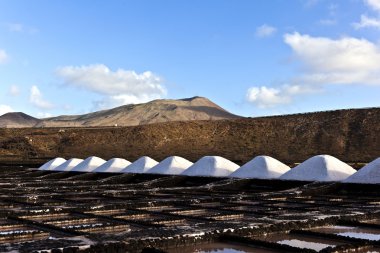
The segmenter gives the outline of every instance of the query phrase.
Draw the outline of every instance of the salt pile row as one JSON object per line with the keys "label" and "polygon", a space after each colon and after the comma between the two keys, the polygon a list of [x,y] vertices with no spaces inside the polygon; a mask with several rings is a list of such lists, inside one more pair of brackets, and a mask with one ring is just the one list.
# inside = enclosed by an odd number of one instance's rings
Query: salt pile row
{"label": "salt pile row", "polygon": [[61,158],[56,158],[41,166],[39,170],[64,171],[89,172],[124,173],[136,173],[157,174],[199,176],[225,177],[242,178],[273,179],[309,181],[343,181],[349,183],[365,183],[380,184],[380,158],[370,163],[357,172],[349,165],[332,156],[326,155],[319,155],[310,158],[292,169],[288,166],[273,158],[268,156],[258,156],[242,166],[237,165],[229,160],[219,156],[206,156],[193,163],[179,156],[172,156],[165,159],[159,163],[150,157],[144,156],[132,163],[124,159],[118,158],[114,158],[108,161],[93,156],[84,160],[75,158],[68,160]]}

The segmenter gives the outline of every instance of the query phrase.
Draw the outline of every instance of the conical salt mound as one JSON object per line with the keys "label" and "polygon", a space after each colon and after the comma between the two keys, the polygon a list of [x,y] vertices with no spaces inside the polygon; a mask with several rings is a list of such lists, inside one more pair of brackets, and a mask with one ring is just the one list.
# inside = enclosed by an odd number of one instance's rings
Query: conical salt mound
{"label": "conical salt mound", "polygon": [[63,163],[59,166],[53,169],[55,171],[69,171],[76,166],[82,162],[83,162],[83,159],[73,158],[72,158]]}
{"label": "conical salt mound", "polygon": [[377,158],[377,159],[369,163],[354,174],[345,180],[344,182],[351,183],[372,184],[380,184],[380,158]]}
{"label": "conical salt mound", "polygon": [[58,157],[59,158],[55,158],[42,165],[43,166],[39,167],[39,170],[52,170],[59,166],[65,162],[66,162],[66,159],[65,159]]}
{"label": "conical salt mound", "polygon": [[72,167],[71,171],[84,172],[91,172],[97,168],[98,167],[104,164],[106,161],[100,158],[95,156],[90,156],[92,157],[89,157],[79,164],[73,168]]}
{"label": "conical salt mound", "polygon": [[147,156],[142,156],[144,157],[141,157],[137,160],[124,168],[121,172],[124,173],[145,173],[152,168],[158,164],[159,163],[155,160]]}
{"label": "conical salt mound", "polygon": [[118,158],[114,158],[109,160],[100,166],[96,168],[93,172],[98,172],[113,173],[117,173],[124,169],[127,166],[131,164],[132,163],[124,159]]}
{"label": "conical salt mound", "polygon": [[280,179],[288,180],[311,181],[341,181],[346,179],[357,171],[347,164],[332,156],[326,155],[318,155],[310,158],[281,176]]}
{"label": "conical salt mound", "polygon": [[165,159],[155,166],[146,172],[146,173],[153,174],[159,174],[178,175],[180,174],[192,165],[193,163],[189,161],[184,158],[177,156],[172,156]]}
{"label": "conical salt mound", "polygon": [[256,156],[255,158],[245,164],[230,175],[228,177],[247,178],[270,179],[276,179],[278,178],[290,170],[290,167],[275,159],[269,156]]}
{"label": "conical salt mound", "polygon": [[240,166],[222,157],[218,156],[204,156],[195,163],[185,171],[181,175],[194,176],[207,176],[220,177],[224,177],[228,176],[239,168]]}

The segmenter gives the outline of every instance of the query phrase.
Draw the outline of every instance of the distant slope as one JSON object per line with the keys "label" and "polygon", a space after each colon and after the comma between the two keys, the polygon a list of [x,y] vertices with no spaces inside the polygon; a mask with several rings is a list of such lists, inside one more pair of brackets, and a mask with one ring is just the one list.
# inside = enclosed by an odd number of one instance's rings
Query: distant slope
{"label": "distant slope", "polygon": [[7,113],[1,116],[0,117],[0,127],[3,128],[17,128],[28,127],[32,127],[36,125],[42,121],[38,119],[21,112],[13,112],[11,113]]}
{"label": "distant slope", "polygon": [[228,120],[213,120],[170,122],[125,127],[59,128],[0,129],[0,162],[13,161],[17,163],[36,162],[45,162],[50,158],[59,157],[70,158],[74,157],[83,158],[94,155],[106,159],[118,157],[133,161],[144,155],[150,156],[158,161],[173,155],[181,156],[193,162],[206,155],[219,155],[240,164],[247,162],[257,155],[269,155],[287,164],[295,162],[301,162],[317,154],[328,154],[336,157],[346,162],[368,162],[380,156],[380,108],[371,108],[367,109],[355,109],[255,118],[243,118]]}
{"label": "distant slope", "polygon": [[194,97],[189,99],[169,100],[155,100],[147,103],[121,106],[113,109],[100,111],[83,115],[71,116],[61,116],[52,118],[44,119],[35,126],[37,127],[69,127],[112,126],[130,126],[150,124],[159,122],[178,121],[201,120],[214,120],[239,118],[239,116],[230,113],[206,98],[200,97]]}

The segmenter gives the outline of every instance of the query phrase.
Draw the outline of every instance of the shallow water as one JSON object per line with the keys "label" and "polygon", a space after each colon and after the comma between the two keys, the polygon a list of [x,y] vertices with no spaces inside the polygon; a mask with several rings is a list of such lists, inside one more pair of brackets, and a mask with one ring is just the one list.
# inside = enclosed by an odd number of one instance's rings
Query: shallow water
{"label": "shallow water", "polygon": [[238,244],[216,243],[212,243],[208,244],[203,244],[185,247],[176,248],[168,249],[167,252],[172,253],[251,253],[249,252],[256,253],[271,253],[280,252],[274,250],[257,247],[250,247],[243,245]]}
{"label": "shallow water", "polygon": [[323,238],[315,237],[301,235],[274,233],[276,234],[270,234],[262,238],[255,238],[258,239],[262,239],[266,241],[274,242],[280,244],[286,245],[302,249],[303,248],[319,251],[325,248],[330,247],[334,247],[338,245],[342,245],[344,243],[333,240]]}
{"label": "shallow water", "polygon": [[364,239],[374,241],[380,241],[380,230],[378,229],[360,227],[342,226],[331,226],[327,227],[323,227],[312,229],[310,230],[312,231],[326,233],[331,233],[342,236],[351,238]]}
{"label": "shallow water", "polygon": [[279,241],[276,243],[287,245],[294,247],[300,248],[300,249],[304,248],[311,249],[318,251],[319,251],[328,247],[332,247],[336,245],[320,243],[314,242],[304,241],[296,239],[292,239],[290,240],[285,240]]}

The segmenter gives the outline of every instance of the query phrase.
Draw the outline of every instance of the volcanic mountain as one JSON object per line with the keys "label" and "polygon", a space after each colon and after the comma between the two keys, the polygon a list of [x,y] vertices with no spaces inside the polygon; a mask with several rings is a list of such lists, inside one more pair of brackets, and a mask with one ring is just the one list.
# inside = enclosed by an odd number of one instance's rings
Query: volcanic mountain
{"label": "volcanic mountain", "polygon": [[71,115],[48,118],[39,120],[31,117],[25,114],[19,114],[26,118],[34,120],[18,120],[15,116],[10,119],[8,115],[0,116],[0,127],[93,127],[116,126],[129,126],[142,125],[161,122],[178,121],[203,120],[235,119],[241,117],[230,113],[206,98],[200,97],[192,97],[192,98],[173,100],[165,99],[152,101],[147,103],[126,105],[111,109],[80,115]]}
{"label": "volcanic mountain", "polygon": [[28,127],[32,127],[36,125],[41,122],[41,120],[33,117],[21,112],[10,112],[12,113],[7,113],[1,116],[0,117],[0,127],[3,128],[17,128]]}
{"label": "volcanic mountain", "polygon": [[206,98],[200,97],[193,97],[193,98],[174,100],[155,100],[147,103],[126,105],[115,108],[77,116],[62,116],[45,119],[36,126],[41,127],[76,127],[99,126],[127,126],[142,125],[161,122],[176,121],[203,120],[209,120],[228,119],[239,118],[239,116],[231,114]]}

